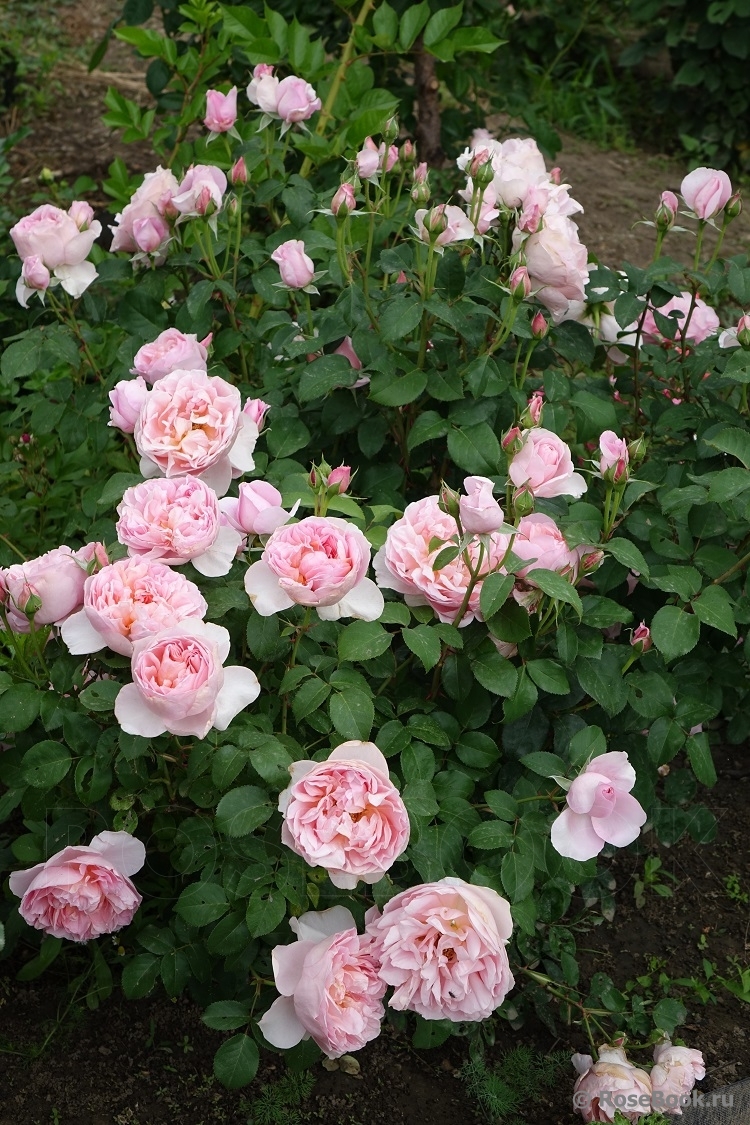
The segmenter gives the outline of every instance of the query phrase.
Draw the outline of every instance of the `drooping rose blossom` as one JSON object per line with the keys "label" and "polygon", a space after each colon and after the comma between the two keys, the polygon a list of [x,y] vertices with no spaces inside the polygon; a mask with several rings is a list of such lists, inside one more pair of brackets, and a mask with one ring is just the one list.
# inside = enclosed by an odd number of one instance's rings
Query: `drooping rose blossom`
{"label": "drooping rose blossom", "polygon": [[518,453],[513,456],[508,468],[508,474],[515,487],[527,486],[535,497],[549,498],[564,495],[578,498],[586,491],[587,485],[584,477],[574,471],[570,449],[556,434],[542,427],[537,427],[525,433],[523,445]]}
{"label": "drooping rose blossom", "polygon": [[690,1094],[696,1082],[702,1080],[706,1073],[703,1056],[700,1051],[679,1046],[674,1046],[667,1040],[655,1046],[653,1051],[654,1065],[650,1074],[654,1098],[654,1108],[676,1115],[682,1115],[681,1104],[689,1104]]}
{"label": "drooping rose blossom", "polygon": [[[388,529],[385,545],[377,552],[373,564],[378,585],[385,589],[392,589],[403,594],[408,605],[430,605],[442,623],[453,623],[463,604],[470,579],[469,569],[461,555],[437,571],[433,565],[438,555],[457,533],[456,521],[439,507],[439,496],[431,496],[407,505],[403,516]],[[490,536],[488,553],[484,556],[487,570],[496,570],[501,564],[510,543],[509,535],[495,532]],[[476,619],[481,620],[480,599],[482,583],[481,579],[474,587],[462,618],[457,624],[461,627]],[[476,542],[468,548],[475,563],[479,546]],[[441,539],[440,545],[431,549],[432,539]]]}
{"label": "drooping rose blossom", "polygon": [[395,989],[389,1005],[395,1009],[415,1011],[424,1018],[474,1022],[488,1018],[501,1004],[515,983],[509,967],[506,946],[513,932],[509,903],[489,887],[471,885],[458,878],[447,877],[439,881],[416,886],[402,892],[387,902],[381,914],[374,906],[366,915],[366,932],[375,939],[375,956],[381,961],[380,978]]}
{"label": "drooping rose blossom", "polygon": [[128,557],[113,563],[85,579],[83,607],[65,620],[61,628],[62,638],[71,653],[80,654],[95,652],[106,646],[123,655],[132,655],[133,643],[189,618],[203,618],[207,610],[207,604],[196,585],[163,563]]}
{"label": "drooping rose blossom", "polygon": [[210,729],[225,730],[237,714],[257,698],[260,688],[257,678],[249,668],[238,666],[222,667],[230,651],[230,635],[223,627],[196,619],[188,619],[134,643],[131,664],[133,682],[122,687],[115,700],[115,716],[126,733],[151,738],[167,732],[204,738]]}
{"label": "drooping rose blossom", "polygon": [[142,868],[147,851],[141,841],[122,831],[104,831],[93,838],[88,846],[69,846],[28,870],[11,872],[9,883],[11,892],[21,898],[19,913],[29,925],[56,938],[83,942],[118,931],[130,923],[142,900],[130,877]]}
{"label": "drooping rose blossom", "polygon": [[154,478],[127,489],[117,509],[118,521],[116,529],[119,541],[127,547],[130,556],[159,561],[170,566],[178,566],[190,561],[199,572],[209,577],[218,577],[228,573],[244,537],[235,528],[224,524],[217,496],[204,482],[194,477],[184,476],[171,478]]}
{"label": "drooping rose blossom", "polygon": [[281,840],[311,865],[325,868],[335,887],[353,890],[360,879],[369,884],[377,882],[407,847],[409,840],[408,814],[398,791],[390,781],[387,761],[375,743],[353,740],[336,747],[325,762],[295,761],[290,768],[292,782],[279,796],[279,810],[284,816]]}
{"label": "drooping rose blossom", "polygon": [[141,347],[134,357],[131,374],[140,376],[151,386],[160,379],[176,370],[207,370],[208,346],[211,336],[200,342],[195,334],[186,334],[175,328],[169,328],[164,331],[153,341]]}
{"label": "drooping rose blossom", "polygon": [[206,114],[204,120],[205,127],[213,134],[225,133],[233,130],[237,117],[237,101],[238,89],[234,85],[226,95],[214,89],[207,90],[207,97]]}
{"label": "drooping rose blossom", "polygon": [[333,517],[312,516],[274,531],[266,544],[260,560],[249,567],[245,577],[245,588],[258,613],[265,616],[288,609],[295,604],[315,607],[320,617],[327,621],[349,616],[365,620],[376,620],[382,613],[384,602],[381,592],[366,575],[370,560],[371,548],[363,533],[347,521]]}
{"label": "drooping rose blossom", "polygon": [[619,847],[632,843],[637,838],[646,819],[646,813],[630,792],[636,781],[636,774],[625,752],[613,751],[593,758],[573,781],[567,794],[567,806],[551,826],[551,842],[556,851],[567,858],[586,860],[598,855],[606,843]]}
{"label": "drooping rose blossom", "polygon": [[315,268],[312,259],[306,254],[304,241],[292,239],[283,243],[272,252],[271,258],[279,267],[282,283],[290,289],[304,289],[314,281]]}
{"label": "drooping rose blossom", "polygon": [[378,977],[378,964],[373,955],[371,938],[357,934],[354,918],[345,907],[337,906],[321,912],[308,912],[297,918],[291,917],[288,921],[298,940],[288,945],[278,945],[271,951],[275,984],[281,995],[257,1023],[268,1042],[281,1049],[289,1049],[304,1039],[311,1038],[330,1059],[358,1050],[378,1036],[384,1012],[382,1000],[387,985]]}
{"label": "drooping rose blossom", "polygon": [[700,220],[707,220],[718,214],[725,206],[732,194],[732,186],[728,175],[725,171],[703,167],[692,170],[682,181],[680,191],[688,207]]}
{"label": "drooping rose blossom", "polygon": [[82,230],[76,221],[76,217],[80,217],[80,206],[88,206],[80,202],[70,205],[78,209],[72,214],[52,205],[44,204],[23,218],[10,229],[10,234],[19,255],[25,261],[30,258],[39,259],[39,265],[23,267],[28,279],[20,278],[16,290],[17,299],[25,307],[32,292],[45,290],[48,286],[39,283],[43,280],[42,267],[50,273],[68,294],[79,298],[98,275],[94,265],[86,260],[102,229],[100,221],[93,221]]}
{"label": "drooping rose blossom", "polygon": [[91,543],[76,551],[67,546],[60,546],[36,558],[0,570],[0,601],[11,631],[19,633],[30,633],[30,623],[25,611],[31,597],[42,601],[33,618],[35,628],[53,624],[58,625],[82,605],[88,569],[95,559],[100,566],[109,562],[102,543]]}
{"label": "drooping rose blossom", "polygon": [[459,511],[463,529],[472,534],[487,534],[498,531],[503,524],[504,516],[502,509],[492,495],[494,486],[490,479],[479,476],[470,476],[464,479],[465,494],[459,497]]}
{"label": "drooping rose blossom", "polygon": [[[626,1099],[619,1111],[628,1121],[635,1123],[648,1113],[652,1089],[651,1080],[647,1072],[630,1063],[623,1049],[604,1045],[598,1050],[599,1059],[595,1064],[592,1056],[575,1053],[572,1057],[572,1062],[579,1075],[574,1086],[573,1105],[586,1123],[595,1122],[612,1123],[618,1110],[613,1098],[621,1096]],[[638,1099],[634,1105],[626,1103],[629,1098]]]}
{"label": "drooping rose blossom", "polygon": [[[115,224],[111,229],[114,235],[111,246],[112,251],[126,251],[139,257],[148,254],[155,254],[159,262],[163,257],[171,233],[166,219],[176,213],[172,207],[172,200],[178,191],[178,182],[172,172],[159,166],[156,171],[146,174],[142,183],[122,212],[115,215]],[[156,230],[162,232],[163,236],[157,247],[153,247],[153,235]]]}
{"label": "drooping rose blossom", "polygon": [[299,500],[289,512],[282,507],[282,494],[270,483],[259,480],[240,484],[238,499],[226,497],[219,502],[220,509],[232,527],[246,535],[269,535],[293,517],[299,505]]}

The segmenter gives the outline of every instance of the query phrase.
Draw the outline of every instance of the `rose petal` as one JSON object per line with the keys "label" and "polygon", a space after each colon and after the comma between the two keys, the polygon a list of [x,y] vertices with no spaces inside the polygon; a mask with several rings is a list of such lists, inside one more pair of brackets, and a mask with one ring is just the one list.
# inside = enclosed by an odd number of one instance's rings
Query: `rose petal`
{"label": "rose petal", "polygon": [[148,738],[154,737],[166,733],[167,729],[160,715],[150,708],[135,683],[129,683],[122,687],[115,700],[114,713],[122,729],[126,733]]}
{"label": "rose petal", "polygon": [[289,1049],[304,1039],[310,1038],[308,1034],[296,1016],[293,997],[282,996],[277,999],[257,1023],[268,1043],[282,1049]]}
{"label": "rose petal", "polygon": [[335,906],[321,912],[309,911],[298,918],[290,918],[290,925],[298,937],[299,941],[318,942],[335,934],[350,929],[356,929],[356,923],[354,917],[348,909],[342,906]]}
{"label": "rose petal", "polygon": [[588,815],[575,813],[567,807],[552,824],[550,838],[554,849],[563,857],[584,861],[594,857],[602,850],[605,842],[596,832]]}
{"label": "rose petal", "polygon": [[105,831],[95,836],[90,842],[89,847],[98,852],[125,876],[130,876],[138,872],[144,865],[146,858],[146,850],[143,842],[124,831]]}
{"label": "rose petal", "polygon": [[237,714],[255,700],[260,692],[260,685],[256,676],[250,669],[239,666],[232,666],[224,669],[224,682],[216,698],[216,711],[213,721],[213,727],[219,730],[225,730]]}
{"label": "rose petal", "polygon": [[629,793],[618,792],[614,808],[607,817],[599,818],[592,818],[591,822],[594,828],[604,841],[618,847],[622,847],[633,842],[640,835],[640,830],[647,818],[646,814],[639,802]]}
{"label": "rose petal", "polygon": [[225,575],[230,571],[237,554],[237,549],[243,541],[244,537],[232,527],[222,526],[219,531],[212,545],[203,553],[194,557],[190,560],[195,569],[207,577],[217,577]]}
{"label": "rose petal", "polygon": [[67,618],[61,625],[61,636],[70,653],[76,655],[93,653],[105,647],[106,643],[102,636],[91,623],[84,609],[81,609]]}
{"label": "rose petal", "polygon": [[322,620],[337,620],[343,617],[351,617],[366,621],[375,621],[382,615],[384,607],[384,599],[381,591],[371,579],[364,578],[338,602],[329,606],[317,606],[318,613]]}
{"label": "rose petal", "polygon": [[262,616],[266,617],[289,608],[295,604],[281,588],[278,580],[265,562],[259,561],[249,567],[244,580],[245,589],[257,612]]}
{"label": "rose petal", "polygon": [[350,740],[336,747],[328,757],[327,761],[341,760],[362,762],[382,774],[385,778],[389,778],[389,767],[386,759],[375,743],[356,740]]}

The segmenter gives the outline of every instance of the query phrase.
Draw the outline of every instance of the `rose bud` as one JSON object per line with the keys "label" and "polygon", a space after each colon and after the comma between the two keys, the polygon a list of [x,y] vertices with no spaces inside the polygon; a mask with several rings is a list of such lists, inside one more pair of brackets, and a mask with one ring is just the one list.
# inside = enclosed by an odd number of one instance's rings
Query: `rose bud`
{"label": "rose bud", "polygon": [[408,139],[401,145],[400,158],[404,163],[412,163],[416,161],[416,148],[411,140]]}
{"label": "rose bud", "polygon": [[509,456],[513,456],[522,448],[524,440],[519,426],[514,426],[505,433],[501,439],[501,444],[502,448]]}
{"label": "rose bud", "polygon": [[727,220],[731,220],[739,216],[742,211],[742,201],[740,192],[738,190],[728,201],[725,208],[725,215]]}
{"label": "rose bud", "polygon": [[650,629],[646,626],[645,622],[641,622],[639,626],[634,630],[631,639],[631,646],[641,645],[641,652],[646,652],[652,647],[652,643]]}
{"label": "rose bud", "polygon": [[344,219],[356,209],[356,200],[353,186],[349,183],[342,183],[334,195],[331,204],[331,212],[338,218]]}
{"label": "rose bud", "polygon": [[655,217],[657,229],[663,231],[667,231],[673,226],[678,209],[679,203],[677,196],[672,191],[666,191],[662,193],[659,204],[656,211]]}
{"label": "rose bud", "polygon": [[509,282],[509,286],[512,297],[517,301],[521,301],[528,297],[531,293],[531,283],[528,271],[525,266],[519,266],[512,272]]}
{"label": "rose bud", "polygon": [[333,494],[344,494],[348,489],[351,479],[351,470],[349,466],[343,465],[333,469],[328,476],[327,483],[328,490],[335,490]]}
{"label": "rose bud", "polygon": [[542,312],[538,311],[534,316],[531,323],[532,336],[537,340],[541,340],[545,338],[549,330],[549,326]]}
{"label": "rose bud", "polygon": [[459,514],[464,531],[474,534],[488,534],[499,530],[504,521],[503,511],[492,495],[494,486],[490,479],[479,476],[469,476],[463,481],[466,494],[459,497]]}
{"label": "rose bud", "polygon": [[240,156],[231,169],[229,177],[230,181],[233,185],[243,185],[247,183],[248,175],[247,165],[243,156]]}
{"label": "rose bud", "polygon": [[305,243],[301,240],[288,240],[280,245],[271,255],[271,259],[279,265],[282,283],[289,289],[303,289],[312,283],[315,271],[314,264],[305,251]]}
{"label": "rose bud", "polygon": [[528,486],[524,485],[513,492],[512,501],[514,512],[517,517],[523,517],[533,512],[534,508],[534,493]]}
{"label": "rose bud", "polygon": [[447,485],[445,482],[441,482],[439,498],[439,506],[442,511],[457,520],[460,516],[460,497],[458,493]]}

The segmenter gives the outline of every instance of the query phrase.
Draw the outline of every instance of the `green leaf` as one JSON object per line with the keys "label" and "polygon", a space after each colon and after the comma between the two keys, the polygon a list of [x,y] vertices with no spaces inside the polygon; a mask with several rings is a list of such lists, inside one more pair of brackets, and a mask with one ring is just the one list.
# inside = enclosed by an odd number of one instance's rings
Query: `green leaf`
{"label": "green leaf", "polygon": [[692,769],[698,781],[705,786],[712,787],[716,784],[717,776],[710,748],[708,733],[700,733],[687,738],[686,747]]}
{"label": "green leaf", "polygon": [[651,623],[651,635],[654,645],[668,661],[685,655],[693,649],[698,642],[700,633],[700,618],[676,606],[667,605],[658,610]]}
{"label": "green leaf", "polygon": [[252,766],[264,781],[274,788],[284,788],[289,782],[289,768],[293,759],[280,741],[272,736],[268,736],[258,745],[253,748],[249,758]]}
{"label": "green leaf", "polygon": [[485,621],[492,617],[505,603],[513,588],[515,580],[514,575],[502,575],[494,572],[482,581],[480,596],[480,610]]}
{"label": "green leaf", "polygon": [[423,38],[424,46],[428,48],[439,42],[460,23],[463,12],[463,2],[455,6],[438,10],[431,15],[424,30]]}
{"label": "green leaf", "polygon": [[346,739],[355,739],[366,740],[370,733],[374,720],[374,707],[372,697],[359,688],[349,688],[345,694],[336,692],[331,696],[329,707],[330,716],[336,731]]}
{"label": "green leaf", "polygon": [[645,577],[649,577],[649,569],[645,559],[639,548],[629,540],[622,538],[615,538],[608,541],[605,545],[605,550],[623,565]]}
{"label": "green leaf", "polygon": [[377,45],[381,47],[390,47],[395,43],[398,33],[399,21],[397,12],[385,1],[374,13],[373,22]]}
{"label": "green leaf", "polygon": [[455,871],[456,865],[460,863],[462,852],[462,839],[460,834],[452,825],[440,824],[441,825],[423,827],[418,841],[409,845],[408,856],[422,879],[426,882],[442,879],[447,874]]}
{"label": "green leaf", "polygon": [[214,1030],[223,1031],[234,1030],[247,1024],[250,1019],[250,1008],[248,1003],[229,1000],[215,1002],[209,1005],[203,1013],[201,1019],[206,1026]]}
{"label": "green leaf", "polygon": [[418,4],[411,4],[404,12],[401,17],[399,33],[399,42],[404,51],[410,50],[420,32],[424,27],[430,17],[430,6],[428,0],[423,0]]}
{"label": "green leaf", "polygon": [[402,628],[402,637],[406,645],[421,661],[426,672],[432,669],[439,661],[441,654],[441,642],[439,634],[434,627],[426,625],[419,625],[413,628]]}
{"label": "green leaf", "polygon": [[484,793],[484,799],[490,809],[497,818],[507,821],[514,821],[518,814],[518,806],[516,800],[507,792],[500,790],[491,790]]}
{"label": "green leaf", "polygon": [[124,493],[127,489],[141,483],[143,479],[141,475],[132,473],[118,472],[106,482],[97,501],[97,505],[109,507],[121,500]]}
{"label": "green leaf", "polygon": [[750,469],[750,433],[737,427],[724,427],[709,438],[704,438],[705,443],[730,455],[742,462],[746,469]]}
{"label": "green leaf", "polygon": [[599,660],[579,656],[575,664],[575,672],[582,689],[611,715],[616,715],[626,706],[628,699],[628,688],[624,681],[618,657],[611,646],[606,646]]}
{"label": "green leaf", "polygon": [[543,777],[550,778],[556,775],[564,776],[567,769],[565,762],[556,755],[548,752],[540,751],[527,754],[520,759],[522,764],[531,771]]}
{"label": "green leaf", "polygon": [[62,939],[53,937],[45,934],[42,938],[39,954],[31,960],[25,963],[16,975],[16,979],[23,982],[27,982],[38,978],[56,958],[62,949]]}
{"label": "green leaf", "polygon": [[457,28],[449,41],[455,54],[463,51],[477,51],[483,53],[492,53],[506,41],[498,39],[481,26]]}
{"label": "green leaf", "polygon": [[390,646],[392,637],[378,622],[369,622],[357,620],[343,629],[339,636],[338,643],[339,660],[344,661],[362,661],[376,658],[386,652]]}
{"label": "green leaf", "polygon": [[414,817],[430,819],[438,814],[438,804],[432,784],[429,780],[415,780],[407,782],[402,793],[403,800],[408,812]]}
{"label": "green leaf", "polygon": [[247,1085],[255,1078],[259,1063],[259,1050],[253,1039],[244,1034],[238,1034],[223,1043],[214,1056],[213,1069],[216,1077],[227,1089],[237,1089]]}
{"label": "green leaf", "polygon": [[504,705],[504,722],[510,723],[526,715],[537,704],[538,692],[536,686],[526,672],[523,667],[518,677],[517,686],[512,696],[507,699]]}
{"label": "green leaf", "polygon": [[194,927],[201,927],[217,920],[227,913],[229,905],[223,888],[213,883],[198,882],[189,885],[181,893],[174,909],[187,924]]}
{"label": "green leaf", "polygon": [[336,388],[349,386],[356,381],[356,373],[346,357],[334,354],[322,356],[305,366],[301,375],[297,393],[300,404],[322,399]]}
{"label": "green leaf", "polygon": [[564,669],[554,661],[549,659],[538,659],[527,662],[526,669],[531,678],[540,689],[552,694],[567,695],[571,689]]}
{"label": "green leaf", "polygon": [[677,1026],[685,1022],[687,1015],[687,1009],[680,1001],[672,998],[666,998],[659,1001],[653,1009],[653,1018],[655,1026],[665,1032],[672,1037]]}
{"label": "green leaf", "polygon": [[426,411],[419,414],[409,432],[407,440],[407,448],[411,451],[426,442],[444,437],[448,432],[450,428],[448,421],[440,416],[436,411]]}
{"label": "green leaf", "polygon": [[659,717],[650,725],[647,741],[647,747],[649,756],[654,765],[658,767],[671,761],[685,743],[685,733],[677,722],[670,718],[664,717]]}
{"label": "green leaf", "polygon": [[282,891],[277,888],[256,888],[252,894],[248,903],[246,914],[246,921],[248,929],[252,937],[258,937],[273,932],[280,924],[286,915],[286,900]]}
{"label": "green leaf", "polygon": [[394,343],[405,338],[419,325],[422,315],[422,303],[414,293],[399,296],[385,302],[382,306],[378,318],[378,327],[383,340],[387,343]]}
{"label": "green leaf", "polygon": [[503,858],[501,868],[501,878],[503,886],[512,903],[519,902],[528,896],[532,892],[534,881],[534,866],[533,857],[530,853],[508,852]]}
{"label": "green leaf", "polygon": [[429,781],[433,778],[436,767],[435,756],[432,750],[428,747],[419,743],[412,742],[404,750],[401,755],[401,768],[405,781],[425,780]]}
{"label": "green leaf", "polygon": [[21,770],[23,778],[27,784],[40,789],[49,789],[61,782],[68,772],[72,762],[71,754],[63,744],[53,741],[43,741],[31,747],[25,754],[21,762]]}
{"label": "green leaf", "polygon": [[369,396],[371,400],[381,405],[393,407],[398,407],[409,404],[418,398],[424,390],[427,383],[427,374],[419,369],[415,369],[405,375],[396,372],[373,376],[369,388]]}
{"label": "green leaf", "polygon": [[473,847],[485,850],[505,849],[511,845],[513,840],[513,832],[511,827],[507,822],[499,821],[485,821],[473,828],[468,837],[468,844]]}
{"label": "green leaf", "polygon": [[476,679],[481,685],[494,694],[506,697],[514,696],[518,682],[518,671],[512,663],[498,652],[491,641],[486,641],[470,660],[472,671]]}
{"label": "green leaf", "polygon": [[331,685],[316,677],[314,677],[305,681],[296,692],[292,705],[292,710],[296,721],[298,722],[319,709],[331,693]]}
{"label": "green leaf", "polygon": [[470,473],[488,476],[496,475],[498,471],[501,451],[497,437],[486,421],[476,425],[450,430],[447,441],[448,451],[451,458],[458,467]]}
{"label": "green leaf", "polygon": [[161,961],[159,957],[148,953],[135,956],[124,967],[122,977],[122,985],[123,991],[128,999],[138,999],[144,997],[150,992],[159,976]]}
{"label": "green leaf", "polygon": [[556,600],[571,605],[580,616],[584,613],[580,597],[568,579],[556,572],[541,568],[536,568],[528,574],[530,581],[550,597]]}
{"label": "green leaf", "polygon": [[224,795],[217,806],[215,818],[217,828],[226,835],[233,837],[247,836],[272,816],[273,810],[268,801],[268,794],[261,788],[249,785],[235,788]]}
{"label": "green leaf", "polygon": [[93,683],[84,688],[80,693],[79,700],[87,710],[98,712],[110,711],[114,709],[115,701],[123,684],[113,680],[101,680]]}
{"label": "green leaf", "polygon": [[0,695],[0,731],[10,733],[16,733],[27,729],[38,715],[43,692],[30,685],[21,684],[11,686]]}
{"label": "green leaf", "polygon": [[691,605],[695,616],[702,622],[736,638],[737,632],[732,601],[724,588],[717,585],[709,585]]}

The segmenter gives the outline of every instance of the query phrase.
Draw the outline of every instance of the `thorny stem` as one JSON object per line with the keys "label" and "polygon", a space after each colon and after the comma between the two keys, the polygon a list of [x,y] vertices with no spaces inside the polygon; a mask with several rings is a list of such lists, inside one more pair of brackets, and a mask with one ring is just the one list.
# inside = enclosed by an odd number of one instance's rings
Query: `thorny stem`
{"label": "thorny stem", "polygon": [[731,567],[717,578],[713,580],[712,585],[720,585],[738,571],[742,569],[750,560],[750,553],[746,554]]}

